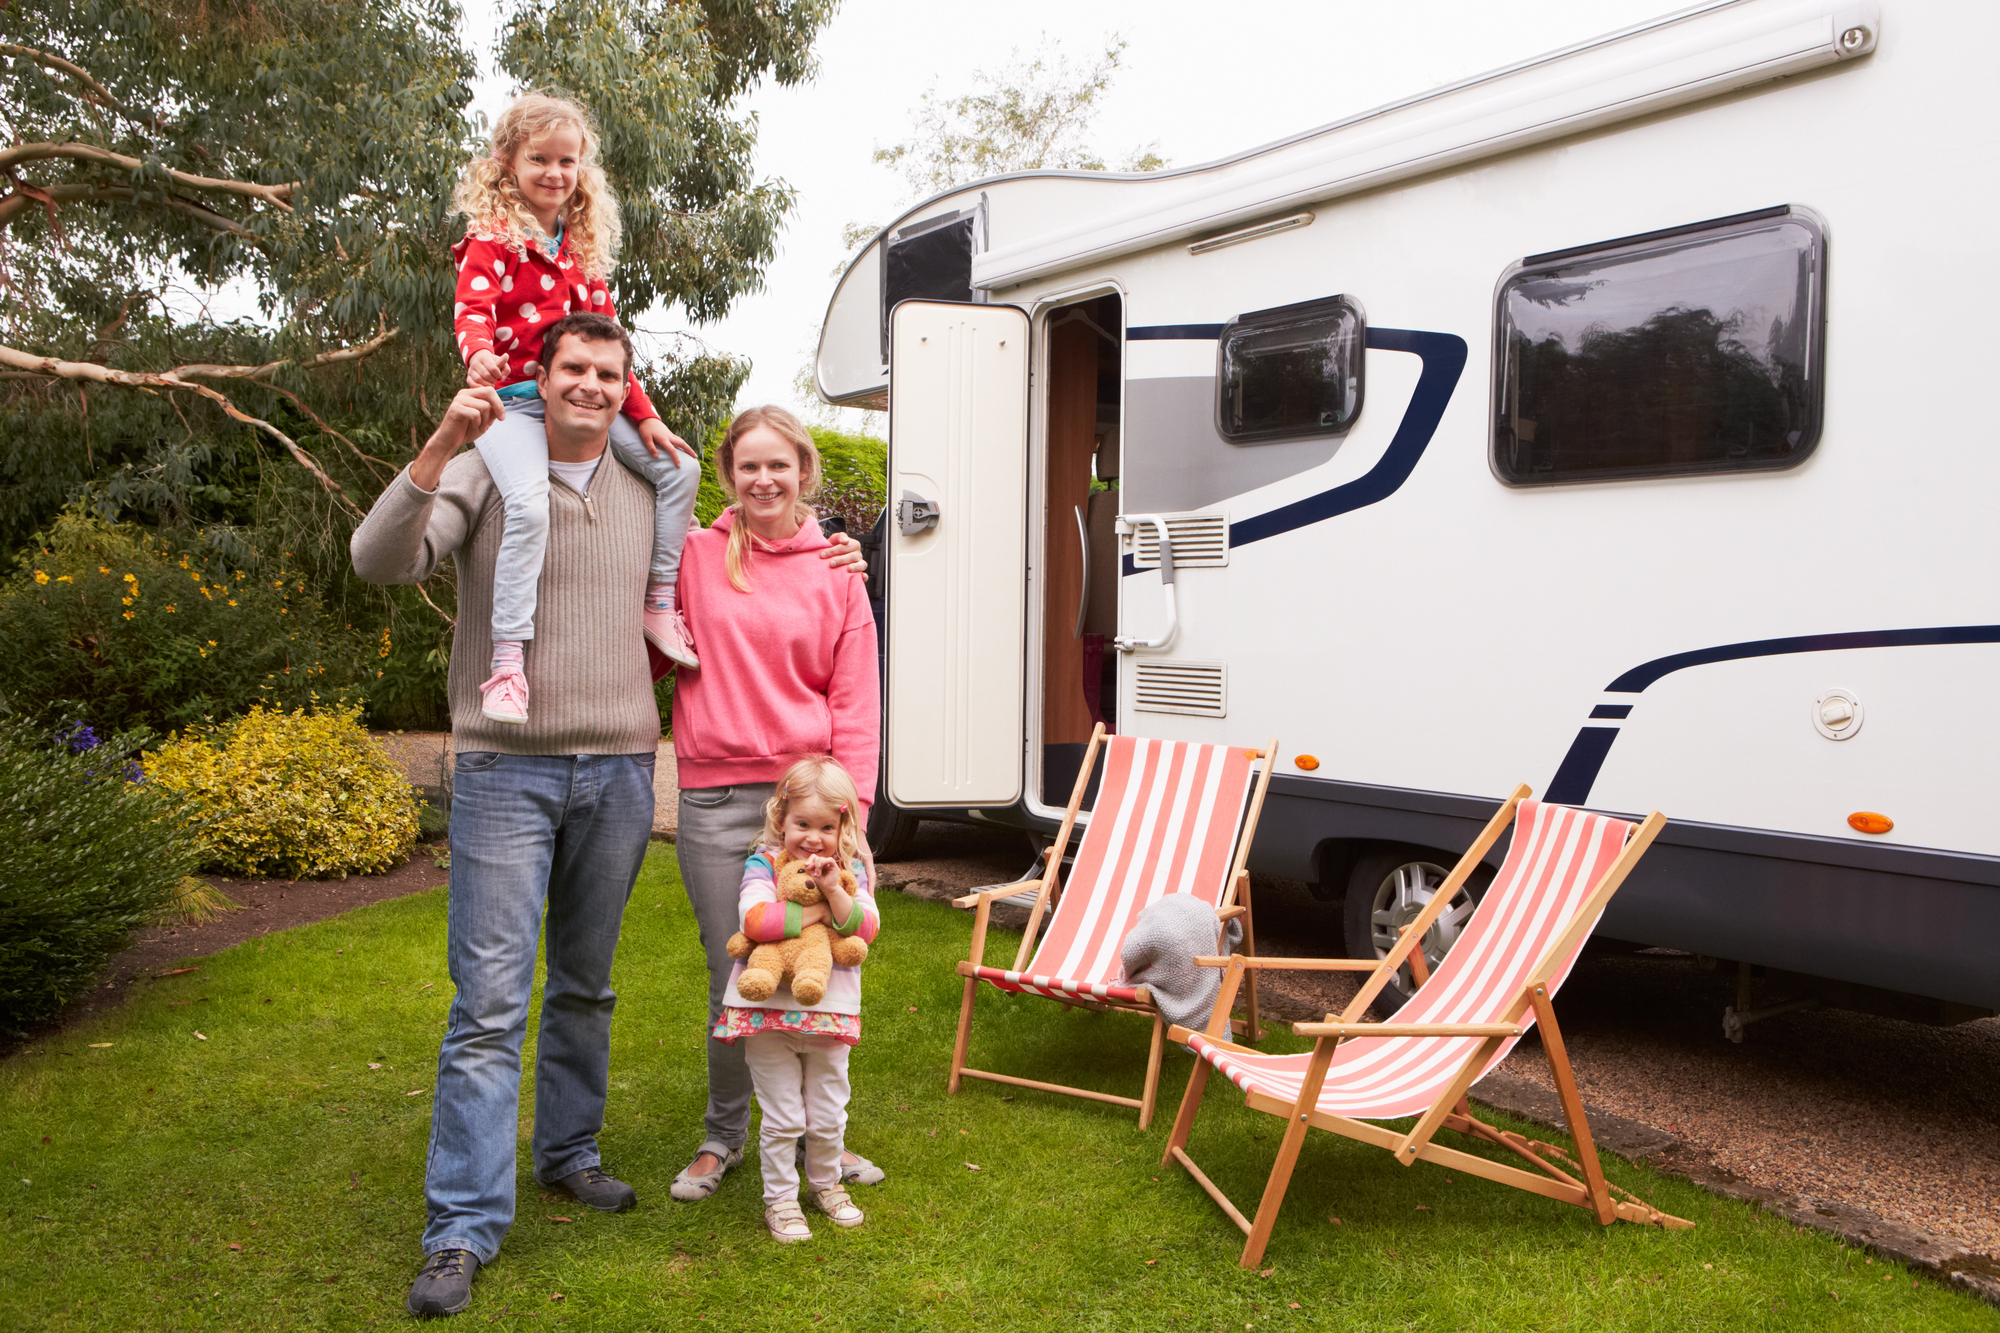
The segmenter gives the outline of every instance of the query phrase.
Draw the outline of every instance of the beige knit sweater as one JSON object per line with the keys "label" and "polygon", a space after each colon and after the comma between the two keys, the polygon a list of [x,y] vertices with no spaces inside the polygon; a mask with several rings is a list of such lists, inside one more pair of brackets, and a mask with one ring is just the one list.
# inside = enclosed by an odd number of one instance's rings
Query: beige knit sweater
{"label": "beige knit sweater", "polygon": [[430,577],[447,557],[456,559],[458,611],[447,682],[456,750],[538,755],[654,753],[662,733],[640,621],[653,537],[655,502],[651,488],[607,455],[592,477],[587,498],[552,476],[549,494],[550,526],[534,621],[536,636],[525,645],[525,673],[530,688],[529,721],[524,727],[491,722],[483,717],[479,684],[489,675],[493,578],[505,515],[502,499],[477,451],[468,450],[447,464],[435,494],[420,490],[403,471],[391,484],[353,535],[350,551],[356,574],[374,584],[414,584]]}

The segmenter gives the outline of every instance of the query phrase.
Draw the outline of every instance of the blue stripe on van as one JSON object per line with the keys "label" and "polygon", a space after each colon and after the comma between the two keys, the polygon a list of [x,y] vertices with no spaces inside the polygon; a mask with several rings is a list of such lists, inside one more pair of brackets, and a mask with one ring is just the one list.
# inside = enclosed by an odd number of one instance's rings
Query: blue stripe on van
{"label": "blue stripe on van", "polygon": [[[1230,525],[1230,546],[1242,546],[1338,516],[1388,498],[1406,481],[1432,440],[1468,358],[1465,341],[1449,333],[1370,327],[1366,331],[1365,344],[1369,349],[1408,352],[1418,355],[1423,362],[1417,387],[1392,440],[1377,464],[1360,478],[1318,494]],[[1223,325],[1157,325],[1127,329],[1127,340],[1197,340],[1218,338]],[[1137,572],[1133,558],[1127,554],[1122,571],[1126,576]]]}
{"label": "blue stripe on van", "polygon": [[[1606,689],[1607,693],[1638,694],[1667,674],[1692,666],[1778,655],[1866,648],[2000,643],[2000,625],[1977,625],[1852,632],[1787,637],[1737,643],[1676,654],[1649,661],[1618,676]],[[1545,799],[1562,804],[1585,804],[1619,728],[1586,726],[1581,728],[1546,790]],[[1609,708],[1600,704],[1590,715],[1594,718],[1611,716]]]}
{"label": "blue stripe on van", "polygon": [[1467,343],[1456,335],[1434,332],[1369,327],[1366,332],[1367,348],[1414,353],[1422,359],[1420,378],[1392,440],[1377,464],[1359,479],[1231,525],[1230,546],[1237,547],[1323,521],[1386,499],[1407,480],[1431,441],[1453,393],[1467,358]]}
{"label": "blue stripe on van", "polygon": [[1191,324],[1186,325],[1164,325],[1133,327],[1126,330],[1127,341],[1172,340],[1218,340],[1225,324]]}

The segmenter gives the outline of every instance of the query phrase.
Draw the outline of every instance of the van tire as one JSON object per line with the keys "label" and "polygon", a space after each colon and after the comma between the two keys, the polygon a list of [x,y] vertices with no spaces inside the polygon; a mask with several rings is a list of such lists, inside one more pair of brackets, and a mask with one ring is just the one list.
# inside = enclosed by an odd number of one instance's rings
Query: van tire
{"label": "van tire", "polygon": [[[1348,880],[1344,913],[1344,931],[1348,957],[1381,958],[1387,954],[1404,922],[1414,917],[1428,898],[1417,898],[1413,892],[1420,883],[1434,887],[1448,876],[1458,856],[1420,847],[1376,845],[1357,858]],[[1459,893],[1466,901],[1448,908],[1445,920],[1434,926],[1425,943],[1426,963],[1433,968],[1457,935],[1470,906],[1476,906],[1493,874],[1491,867],[1481,865]],[[1387,1020],[1409,1000],[1411,994],[1406,967],[1380,991],[1370,1008],[1376,1017]]]}
{"label": "van tire", "polygon": [[922,819],[912,812],[896,807],[887,796],[884,779],[878,776],[875,799],[869,810],[866,831],[869,845],[877,862],[898,860],[909,854]]}

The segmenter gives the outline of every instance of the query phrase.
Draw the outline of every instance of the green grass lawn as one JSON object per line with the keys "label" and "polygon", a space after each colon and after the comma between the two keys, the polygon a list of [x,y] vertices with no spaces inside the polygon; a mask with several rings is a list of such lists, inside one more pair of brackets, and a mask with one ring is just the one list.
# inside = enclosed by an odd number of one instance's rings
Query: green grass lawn
{"label": "green grass lawn", "polygon": [[[522,1149],[520,1217],[498,1261],[480,1274],[466,1326],[624,1330],[684,1328],[1583,1329],[2000,1328],[2000,1312],[1827,1239],[1607,1156],[1613,1180],[1698,1226],[1690,1232],[1599,1226],[1582,1211],[1315,1133],[1310,1137],[1262,1275],[1236,1269],[1241,1237],[1185,1175],[1157,1164],[1189,1060],[1170,1055],[1157,1126],[1143,1135],[1125,1110],[973,1082],[957,1099],[943,1094],[968,917],[945,907],[886,894],[884,932],[867,965],[866,1039],[854,1054],[850,1144],[887,1168],[887,1183],[855,1192],[869,1222],[851,1233],[822,1222],[812,1243],[783,1249],[764,1236],[754,1157],[703,1205],[673,1204],[666,1187],[701,1138],[703,975],[690,912],[667,849],[650,858],[628,914],[620,957],[606,1164],[640,1191],[637,1211],[608,1217],[538,1195]],[[238,947],[0,1065],[0,1148],[7,1248],[0,1260],[0,1329],[341,1329],[406,1319],[400,1302],[418,1263],[430,1086],[450,993],[443,966],[445,899],[441,889]],[[1130,1093],[1143,1073],[1145,1024],[987,992],[973,1058],[986,1066]],[[1235,1090],[1216,1078],[1194,1140],[1195,1156],[1240,1203],[1255,1201],[1276,1145],[1277,1120],[1245,1111]]]}

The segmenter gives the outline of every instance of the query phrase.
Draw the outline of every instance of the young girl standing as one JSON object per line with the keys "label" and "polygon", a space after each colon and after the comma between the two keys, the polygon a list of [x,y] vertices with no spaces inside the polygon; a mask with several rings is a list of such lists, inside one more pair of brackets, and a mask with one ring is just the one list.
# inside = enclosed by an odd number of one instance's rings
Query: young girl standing
{"label": "young girl standing", "polygon": [[[676,854],[710,968],[709,1031],[722,1018],[734,962],[725,944],[740,927],[739,899],[746,850],[760,841],[774,785],[802,755],[832,755],[859,790],[857,831],[876,788],[880,695],[875,625],[861,580],[836,574],[820,560],[828,545],[809,505],[822,473],[811,434],[791,413],[769,405],[740,412],[715,448],[715,478],[735,502],[706,531],[689,535],[681,577],[681,601],[702,651],[703,667],[677,677],[672,728],[680,793]],[[674,1199],[691,1203],[712,1197],[742,1156],[750,1124],[753,1086],[741,1046],[710,1037],[707,1041],[709,1095],[701,1144],[669,1190]],[[884,1173],[857,1153],[843,1155],[842,1178],[861,1184],[879,1183]],[[857,834],[866,861],[866,834]]]}
{"label": "young girl standing", "polygon": [[[741,1042],[762,1116],[759,1147],[767,1228],[783,1244],[809,1239],[812,1234],[800,1207],[796,1146],[802,1134],[809,1195],[815,1207],[840,1227],[860,1226],[865,1216],[841,1187],[843,1142],[849,1093],[848,1055],[861,1036],[859,968],[836,965],[817,1004],[805,1005],[783,984],[763,1000],[748,1000],[737,987],[746,965],[740,960],[731,972],[723,1012],[710,1035],[725,1043]],[[831,759],[813,758],[795,763],[781,778],[765,807],[765,824],[756,849],[745,864],[739,898],[740,931],[753,942],[768,943],[799,935],[804,929],[822,923],[840,936],[872,941],[879,929],[879,916],[859,851],[859,800],[852,778]],[[778,900],[776,873],[800,861],[819,886],[826,902],[802,908]],[[852,871],[853,892],[843,886],[842,868]]]}
{"label": "young girl standing", "polygon": [[[534,369],[541,352],[543,328],[576,309],[616,317],[606,282],[621,238],[617,204],[595,159],[598,139],[582,106],[562,98],[532,92],[515,100],[494,125],[490,154],[466,164],[452,207],[467,218],[468,233],[452,250],[458,273],[454,323],[470,386],[497,386],[508,413],[476,443],[506,507],[502,541],[495,568],[492,676],[482,687],[484,715],[496,721],[523,725],[528,717],[523,645],[532,638],[537,589],[546,543],[551,469]],[[622,410],[610,429],[611,452],[654,487],[657,501],[653,557],[642,612],[645,636],[670,660],[692,669],[697,663],[675,597],[678,566],[700,480],[700,463],[693,450],[665,427],[634,375]],[[557,465],[558,478],[587,499],[594,462]]]}

